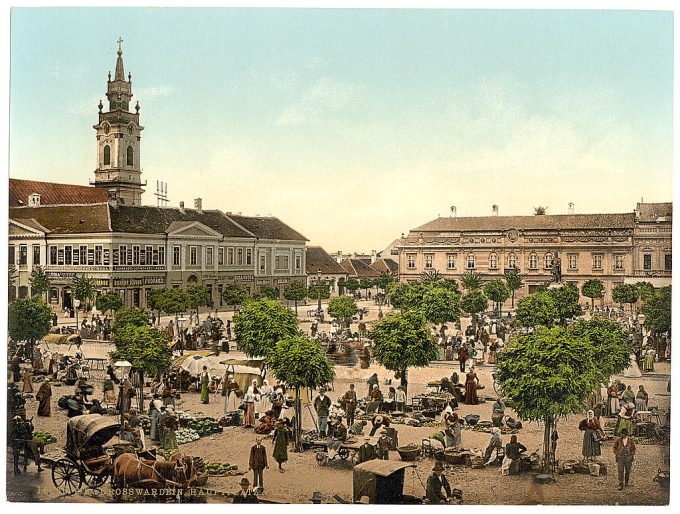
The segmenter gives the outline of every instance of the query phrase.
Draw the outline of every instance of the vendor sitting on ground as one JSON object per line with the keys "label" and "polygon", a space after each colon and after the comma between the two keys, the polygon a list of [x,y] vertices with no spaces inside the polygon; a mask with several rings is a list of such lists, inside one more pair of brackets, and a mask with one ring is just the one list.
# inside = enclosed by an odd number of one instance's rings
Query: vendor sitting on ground
{"label": "vendor sitting on ground", "polygon": [[502,449],[501,432],[501,428],[495,427],[490,430],[492,435],[488,445],[485,451],[484,458],[484,466],[490,465],[495,459],[494,450]]}
{"label": "vendor sitting on ground", "polygon": [[383,395],[379,388],[378,384],[374,384],[371,391],[370,395],[370,399],[366,409],[367,413],[379,412],[381,409],[383,399]]}
{"label": "vendor sitting on ground", "polygon": [[446,443],[445,447],[457,447],[461,446],[461,426],[459,416],[455,413],[446,413],[443,420],[446,426],[444,433]]}
{"label": "vendor sitting on ground", "polygon": [[491,420],[494,427],[501,427],[503,423],[503,419],[505,415],[505,404],[502,398],[498,397],[492,406],[492,413]]}
{"label": "vendor sitting on ground", "polygon": [[334,458],[338,450],[347,438],[347,428],[342,423],[342,419],[339,415],[332,419],[332,422],[329,428],[329,435],[327,443],[329,459]]}
{"label": "vendor sitting on ground", "polygon": [[372,426],[371,430],[369,434],[370,436],[374,436],[378,429],[382,427],[389,427],[391,419],[387,416],[378,414],[373,416],[372,421]]}
{"label": "vendor sitting on ground", "polygon": [[367,425],[367,421],[365,420],[361,420],[354,423],[353,423],[349,429],[349,433],[352,435],[363,435],[363,431],[365,426]]}
{"label": "vendor sitting on ground", "polygon": [[259,423],[255,429],[255,434],[265,435],[269,434],[274,430],[275,426],[275,421],[274,414],[273,410],[267,410],[264,415],[260,418]]}
{"label": "vendor sitting on ground", "polygon": [[505,451],[505,455],[501,467],[501,475],[517,474],[519,473],[520,465],[520,460],[523,453],[528,450],[525,446],[518,442],[516,435],[512,435],[511,438],[510,443],[506,444]]}

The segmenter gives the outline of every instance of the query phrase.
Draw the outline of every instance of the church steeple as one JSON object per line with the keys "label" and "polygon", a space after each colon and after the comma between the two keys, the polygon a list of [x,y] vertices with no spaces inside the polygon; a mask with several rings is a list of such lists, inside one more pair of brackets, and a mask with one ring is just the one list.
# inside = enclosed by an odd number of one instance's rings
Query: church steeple
{"label": "church steeple", "polygon": [[113,81],[109,71],[106,94],[109,104],[109,112],[102,112],[103,104],[99,102],[99,124],[92,126],[97,132],[98,163],[95,172],[94,186],[97,187],[116,190],[118,199],[126,204],[141,205],[142,186],[147,185],[141,181],[140,151],[141,132],[143,128],[139,123],[139,102],[135,107],[135,113],[129,112],[129,108],[132,97],[131,75],[125,80],[121,46],[123,39],[119,37],[115,73]]}

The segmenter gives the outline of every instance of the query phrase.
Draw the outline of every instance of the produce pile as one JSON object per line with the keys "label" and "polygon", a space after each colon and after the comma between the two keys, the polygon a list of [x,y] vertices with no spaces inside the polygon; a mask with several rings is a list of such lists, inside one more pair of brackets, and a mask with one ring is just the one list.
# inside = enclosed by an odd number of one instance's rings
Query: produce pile
{"label": "produce pile", "polygon": [[157,451],[162,455],[165,460],[166,461],[170,461],[172,456],[176,453],[177,453],[177,450],[171,449],[161,449]]}
{"label": "produce pile", "polygon": [[233,476],[235,473],[229,473],[238,470],[238,465],[231,465],[227,463],[213,462],[205,462],[205,467],[208,472],[210,476]]}
{"label": "produce pile", "polygon": [[199,439],[200,435],[194,430],[189,428],[180,428],[175,432],[177,443],[180,444],[185,444]]}
{"label": "produce pile", "polygon": [[40,443],[45,444],[53,443],[57,441],[56,437],[53,436],[53,435],[48,432],[35,431],[34,433],[33,431],[33,438],[38,440]]}
{"label": "produce pile", "polygon": [[192,420],[187,421],[186,427],[193,430],[198,433],[199,436],[203,437],[211,435],[217,433],[223,432],[223,427],[213,418],[205,418]]}

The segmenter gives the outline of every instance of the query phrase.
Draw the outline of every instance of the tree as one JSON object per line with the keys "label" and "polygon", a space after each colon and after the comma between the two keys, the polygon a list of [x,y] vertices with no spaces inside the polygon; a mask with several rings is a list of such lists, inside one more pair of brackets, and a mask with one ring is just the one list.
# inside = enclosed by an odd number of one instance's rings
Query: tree
{"label": "tree", "polygon": [[17,269],[13,266],[8,267],[8,298],[13,299],[15,296],[15,292],[17,276]]}
{"label": "tree", "polygon": [[98,296],[96,302],[96,306],[98,310],[102,312],[113,311],[117,311],[123,307],[123,301],[121,297],[116,291],[110,291],[105,293]]}
{"label": "tree", "polygon": [[500,316],[501,313],[502,303],[508,299],[510,295],[509,289],[505,283],[501,279],[497,279],[484,284],[484,294],[495,304],[494,309]]}
{"label": "tree", "polygon": [[344,283],[345,288],[353,295],[360,286],[359,281],[353,278],[348,278]]}
{"label": "tree", "polygon": [[376,323],[369,334],[373,341],[372,350],[376,361],[386,368],[399,374],[402,385],[406,392],[408,385],[408,367],[426,367],[437,355],[436,345],[423,314],[417,311],[408,311],[399,313],[391,313]]}
{"label": "tree", "polygon": [[505,275],[506,285],[510,291],[512,303],[511,305],[514,310],[515,304],[515,291],[519,289],[524,285],[523,281],[522,276],[517,268],[512,268],[510,269],[506,269],[504,273]]}
{"label": "tree", "polygon": [[520,300],[518,303],[516,318],[516,323],[520,326],[527,328],[540,326],[552,327],[559,315],[553,299],[548,292],[540,292],[528,296]]}
{"label": "tree", "polygon": [[488,305],[488,299],[482,291],[474,290],[462,297],[461,306],[462,311],[468,313],[475,319],[477,314],[485,311]]}
{"label": "tree", "polygon": [[374,282],[372,279],[368,278],[362,278],[359,283],[360,287],[360,288],[364,290],[364,297],[367,298],[368,296],[368,289],[372,288],[374,286]]}
{"label": "tree", "polygon": [[130,325],[138,327],[149,325],[149,319],[147,314],[144,309],[138,308],[122,308],[116,312],[115,322],[112,328],[114,334],[119,330]]}
{"label": "tree", "polygon": [[565,324],[567,319],[573,318],[582,314],[582,310],[579,304],[580,295],[577,287],[569,284],[561,287],[548,289],[547,294],[549,294],[553,300],[561,324]]}
{"label": "tree", "polygon": [[90,311],[90,301],[94,300],[95,292],[95,281],[93,278],[89,278],[83,275],[79,277],[77,275],[73,280],[72,284],[73,292],[73,296],[81,302],[81,304],[87,302],[86,310]]}
{"label": "tree", "polygon": [[619,284],[614,287],[612,291],[612,297],[614,301],[621,304],[628,303],[630,306],[631,313],[633,310],[633,305],[639,298],[639,293],[638,289],[635,285],[629,284]]}
{"label": "tree", "polygon": [[658,334],[666,332],[671,333],[671,322],[672,314],[671,310],[672,298],[672,291],[670,286],[659,289],[655,292],[653,296],[646,301],[642,308],[642,312],[645,316],[645,326],[654,332]]}
{"label": "tree", "polygon": [[167,314],[174,315],[175,326],[175,330],[178,330],[178,314],[186,311],[190,305],[190,298],[188,293],[179,289],[166,289],[155,293],[152,298],[153,304],[159,311],[159,321],[160,319],[160,312],[164,312]]}
{"label": "tree", "polygon": [[430,323],[442,325],[447,322],[457,321],[460,316],[460,295],[449,290],[443,287],[433,287],[424,293],[421,310],[424,316]]}
{"label": "tree", "polygon": [[302,281],[292,281],[285,287],[284,292],[284,298],[289,301],[293,301],[295,306],[295,310],[296,316],[298,313],[298,302],[304,300],[307,295],[307,289]]}
{"label": "tree", "polygon": [[329,316],[336,318],[342,321],[342,326],[349,327],[348,321],[358,310],[358,308],[352,297],[342,296],[340,297],[335,297],[330,299],[328,309]]}
{"label": "tree", "polygon": [[423,272],[420,276],[420,282],[427,284],[435,284],[441,281],[442,277],[441,273],[437,270],[428,270],[430,271]]}
{"label": "tree", "polygon": [[377,278],[375,282],[377,287],[381,288],[386,295],[389,286],[394,283],[395,279],[393,275],[388,272],[383,272],[381,276]]}
{"label": "tree", "polygon": [[584,337],[578,337],[562,327],[551,328],[539,327],[533,333],[520,335],[509,343],[504,352],[499,353],[496,374],[505,395],[511,398],[513,408],[522,420],[539,421],[544,422],[543,465],[545,473],[550,469],[551,457],[551,440],[558,418],[581,411],[584,399],[598,386],[601,375],[597,371],[598,363],[595,359],[595,349],[590,340]]}
{"label": "tree", "polygon": [[274,301],[279,300],[280,296],[280,292],[278,288],[270,287],[263,287],[260,289],[259,296],[261,298],[266,298]]}
{"label": "tree", "polygon": [[36,297],[18,299],[9,305],[8,324],[8,331],[10,338],[16,342],[25,341],[29,343],[29,353],[32,357],[34,343],[42,338],[49,333],[51,324],[51,309],[42,298]]}
{"label": "tree", "polygon": [[308,298],[316,300],[322,299],[326,299],[330,298],[330,286],[327,284],[321,284],[319,285],[315,284],[311,284],[307,289]]}
{"label": "tree", "polygon": [[234,316],[234,329],[238,348],[250,357],[268,357],[279,341],[287,337],[295,336],[299,333],[297,316],[279,302],[262,298],[248,302],[243,306],[239,313]]}
{"label": "tree", "polygon": [[323,350],[318,342],[309,339],[301,335],[289,335],[277,342],[273,350],[269,354],[268,360],[270,367],[276,378],[295,388],[296,394],[295,407],[296,425],[295,440],[297,449],[301,450],[302,419],[301,404],[301,388],[316,388],[333,381],[335,374],[332,365],[325,355]]}
{"label": "tree", "polygon": [[46,302],[47,300],[47,294],[49,291],[51,285],[51,281],[44,268],[40,266],[35,266],[29,276],[29,282],[31,286],[31,295],[38,296],[46,295]]}
{"label": "tree", "polygon": [[599,374],[598,384],[607,384],[611,376],[627,368],[630,362],[630,355],[632,351],[627,333],[619,323],[602,317],[595,317],[589,320],[579,320],[568,328],[569,332],[574,336],[590,340],[594,348],[594,359],[598,364],[594,371]]}
{"label": "tree", "polygon": [[189,304],[191,308],[196,310],[197,320],[200,324],[199,313],[200,307],[212,307],[214,304],[211,293],[205,286],[196,286],[188,288],[187,292],[189,299]]}
{"label": "tree", "polygon": [[475,291],[481,288],[482,283],[482,279],[481,275],[473,271],[467,270],[461,277],[461,281],[464,287],[468,293]]}
{"label": "tree", "polygon": [[644,302],[648,301],[648,300],[654,296],[656,289],[650,282],[645,281],[641,281],[636,283],[635,285],[638,289],[639,294],[639,298]]}
{"label": "tree", "polygon": [[547,213],[548,207],[546,206],[536,206],[538,207],[534,207],[534,215],[544,215]]}
{"label": "tree", "polygon": [[594,311],[594,298],[602,298],[604,294],[604,284],[600,280],[594,279],[585,281],[581,288],[581,293],[586,297],[591,298],[591,311]]}
{"label": "tree", "polygon": [[162,308],[163,299],[167,293],[167,289],[152,289],[147,297],[147,304],[149,308],[158,312],[157,323],[160,324],[160,319]]}
{"label": "tree", "polygon": [[246,291],[238,284],[226,284],[223,289],[222,295],[223,299],[227,305],[232,305],[234,312],[237,305],[242,305],[248,296]]}

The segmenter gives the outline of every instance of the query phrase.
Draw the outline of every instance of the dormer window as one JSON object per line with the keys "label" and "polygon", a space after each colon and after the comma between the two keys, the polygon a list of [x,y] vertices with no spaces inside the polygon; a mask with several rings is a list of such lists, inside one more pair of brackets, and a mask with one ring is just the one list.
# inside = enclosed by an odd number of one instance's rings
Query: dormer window
{"label": "dormer window", "polygon": [[34,193],[28,196],[28,205],[33,207],[38,206],[40,206],[41,202],[41,198],[40,194],[36,193]]}

